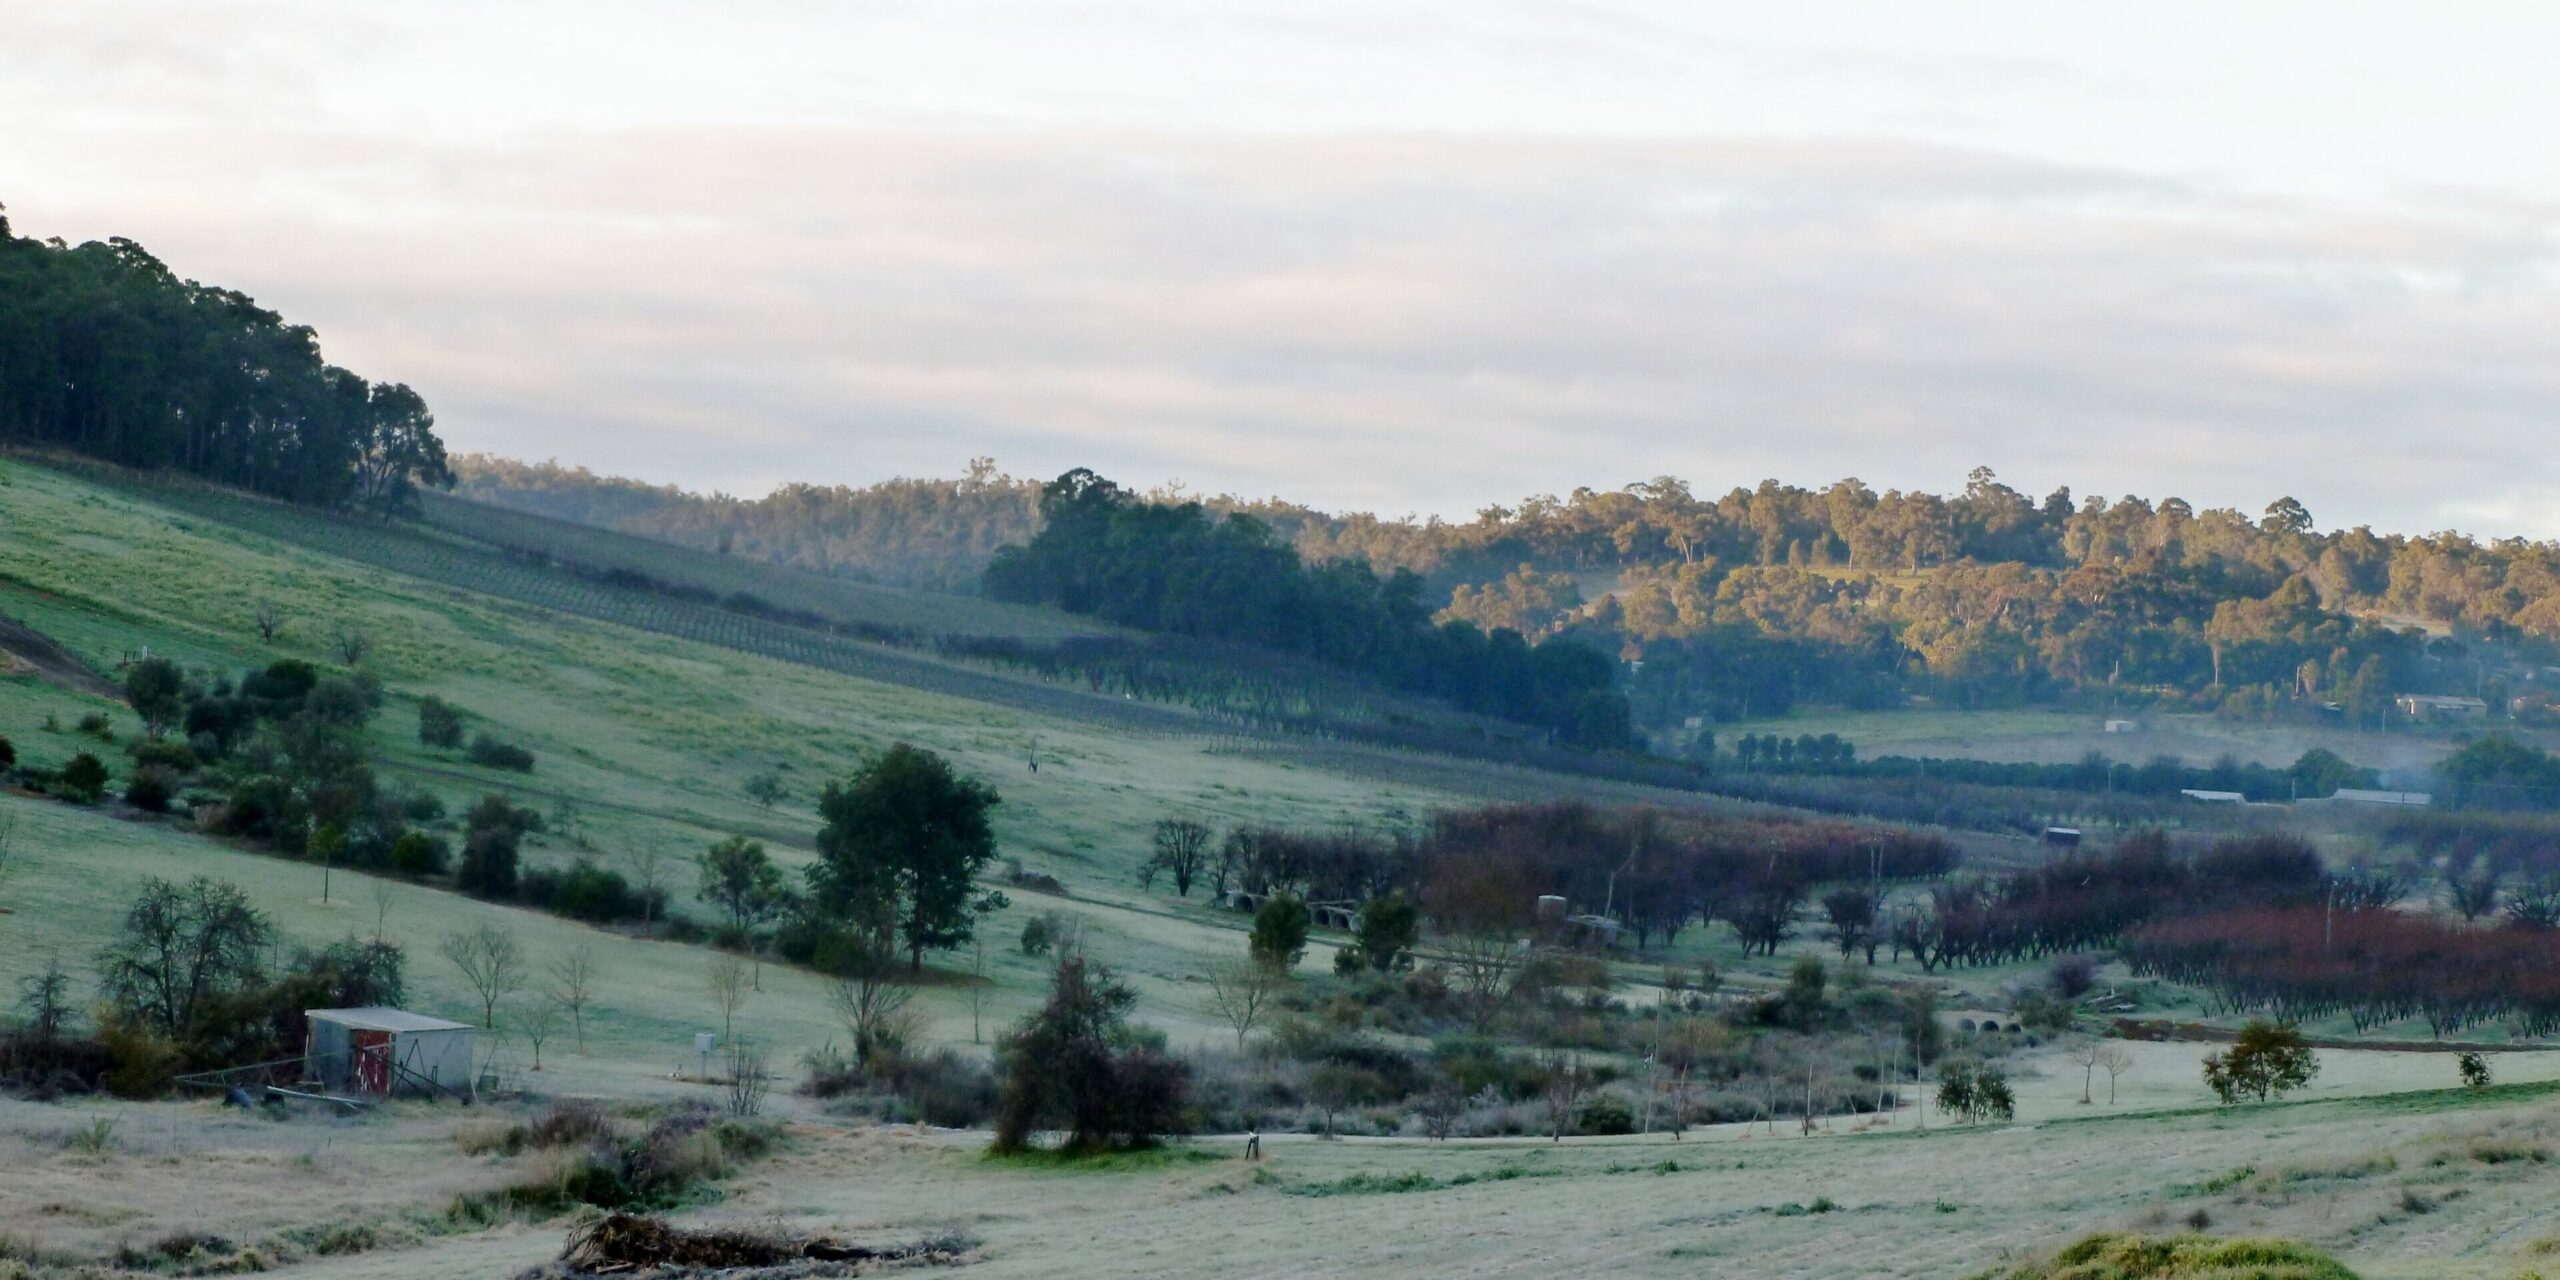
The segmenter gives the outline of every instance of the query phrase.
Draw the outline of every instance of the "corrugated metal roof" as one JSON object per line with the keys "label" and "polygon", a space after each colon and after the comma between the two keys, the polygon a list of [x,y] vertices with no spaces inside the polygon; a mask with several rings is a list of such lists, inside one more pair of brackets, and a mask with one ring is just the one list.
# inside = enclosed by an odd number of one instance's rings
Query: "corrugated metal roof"
{"label": "corrugated metal roof", "polygon": [[436,1018],[388,1007],[365,1007],[361,1008],[306,1010],[307,1017],[367,1030],[410,1032],[453,1030],[477,1030],[470,1024]]}

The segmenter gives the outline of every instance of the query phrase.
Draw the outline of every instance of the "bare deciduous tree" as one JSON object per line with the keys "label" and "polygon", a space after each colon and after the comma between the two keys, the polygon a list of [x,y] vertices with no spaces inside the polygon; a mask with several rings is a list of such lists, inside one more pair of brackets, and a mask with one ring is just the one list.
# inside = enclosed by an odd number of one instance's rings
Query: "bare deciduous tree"
{"label": "bare deciduous tree", "polygon": [[388,916],[396,900],[398,892],[394,882],[386,877],[376,876],[371,880],[370,899],[375,915],[374,942],[380,945],[384,940]]}
{"label": "bare deciduous tree", "polygon": [[272,599],[260,599],[254,607],[253,623],[263,642],[272,643],[280,631],[284,618],[282,607]]}
{"label": "bare deciduous tree", "polygon": [[2089,1105],[2093,1102],[2092,1093],[2095,1074],[2108,1047],[2102,1041],[2092,1041],[2075,1049],[2069,1054],[2070,1061],[2084,1067],[2084,1083],[2082,1096],[2078,1101],[2080,1105]]}
{"label": "bare deciduous tree", "polygon": [[1173,877],[1178,895],[1186,897],[1206,865],[1212,832],[1207,825],[1191,819],[1165,819],[1156,823],[1152,835],[1153,852],[1150,860],[1140,868],[1141,887],[1150,887],[1157,874],[1168,873]]}
{"label": "bare deciduous tree", "polygon": [[342,625],[333,632],[331,639],[331,650],[340,660],[341,664],[350,667],[358,665],[372,651],[373,643],[369,633],[361,628],[350,625]]}
{"label": "bare deciduous tree", "polygon": [[1530,953],[1526,945],[1500,932],[1470,932],[1450,937],[1446,947],[1447,968],[1471,1028],[1480,1034],[1488,1029],[1508,999],[1514,984]]}
{"label": "bare deciduous tree", "polygon": [[656,911],[668,888],[667,881],[670,871],[669,855],[662,849],[650,844],[632,844],[622,850],[622,859],[630,870],[630,881],[642,900],[644,934],[654,937],[657,923]]}
{"label": "bare deciduous tree", "polygon": [[898,982],[894,960],[883,950],[854,961],[833,979],[828,993],[830,1002],[844,1021],[853,1040],[856,1062],[868,1062],[878,1052],[899,1047],[911,1035],[913,1019],[907,1013],[914,991]]}
{"label": "bare deciduous tree", "polygon": [[1207,979],[1210,985],[1209,1009],[1233,1026],[1237,1036],[1239,1052],[1243,1050],[1250,1032],[1290,983],[1287,973],[1275,966],[1244,958],[1211,966]]}
{"label": "bare deciduous tree", "polygon": [[2123,1046],[2110,1044],[2104,1047],[2097,1059],[2097,1066],[2109,1075],[2110,1085],[2108,1106],[2115,1105],[2118,1078],[2134,1065],[2134,1055]]}
{"label": "bare deciduous tree", "polygon": [[1443,1082],[1425,1094],[1417,1107],[1426,1135],[1437,1141],[1446,1141],[1452,1136],[1465,1108],[1465,1098],[1453,1083]]}
{"label": "bare deciduous tree", "polygon": [[542,1048],[555,1032],[562,1008],[558,1002],[546,996],[538,996],[522,1002],[522,1008],[513,1016],[517,1029],[526,1039],[532,1051],[532,1071],[542,1071]]}
{"label": "bare deciduous tree", "polygon": [[723,1088],[726,1109],[732,1116],[751,1117],[760,1114],[772,1080],[766,1052],[763,1048],[735,1042],[728,1047],[725,1058],[726,1078]]}
{"label": "bare deciduous tree", "polygon": [[1591,1072],[1578,1055],[1569,1051],[1549,1051],[1541,1060],[1542,1092],[1551,1126],[1551,1141],[1560,1142],[1562,1134],[1575,1123],[1582,1098],[1591,1085]]}
{"label": "bare deciduous tree", "polygon": [[710,991],[723,1016],[722,1043],[727,1043],[732,1037],[734,1016],[747,1001],[753,990],[753,979],[748,963],[736,955],[723,952],[714,955],[709,962],[708,983]]}
{"label": "bare deciduous tree", "polygon": [[448,933],[439,944],[439,953],[456,968],[483,1003],[484,1027],[496,1030],[495,1009],[501,1001],[521,990],[527,977],[522,949],[514,935],[492,923],[483,923],[473,928]]}
{"label": "bare deciduous tree", "polygon": [[577,1049],[583,1054],[583,1011],[592,1002],[595,964],[594,944],[581,940],[567,953],[553,960],[548,969],[552,982],[550,996],[570,1014]]}

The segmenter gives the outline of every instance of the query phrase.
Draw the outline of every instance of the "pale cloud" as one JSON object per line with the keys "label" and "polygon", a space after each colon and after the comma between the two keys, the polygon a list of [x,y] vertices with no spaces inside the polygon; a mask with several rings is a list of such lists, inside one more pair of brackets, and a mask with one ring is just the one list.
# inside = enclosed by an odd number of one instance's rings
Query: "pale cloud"
{"label": "pale cloud", "polygon": [[[2290,491],[2323,518],[2411,529],[2488,518],[2501,530],[2560,535],[2560,470],[2540,446],[2560,405],[2560,210],[2548,172],[2383,166],[2379,191],[2239,178],[2257,143],[2194,139],[2184,165],[2108,145],[2062,146],[2020,103],[2100,112],[2157,101],[2149,65],[2099,59],[2074,43],[1855,45],[1759,19],[1709,31],[1676,9],[1488,3],[1402,12],[1259,4],[1186,25],[1188,7],[1086,6],[1066,25],[1046,6],[738,6],[713,24],[684,6],[633,5],[616,28],[582,5],[143,7],[150,20],[65,22],[58,7],[0,2],[0,22],[42,32],[41,53],[0,52],[0,109],[44,106],[50,128],[0,137],[0,179],[22,232],[135,236],[187,274],[239,287],[321,330],[333,358],[427,393],[456,447],[566,460],[709,488],[951,472],[980,452],[1031,475],[1087,464],[1127,479],[1449,515],[1523,494],[1678,473],[1708,491],[1763,477],[1948,488],[1979,462],[2026,486],[2168,493],[2251,509]],[[1057,45],[986,37],[1008,21]],[[1682,86],[1720,68],[1742,85]]]}

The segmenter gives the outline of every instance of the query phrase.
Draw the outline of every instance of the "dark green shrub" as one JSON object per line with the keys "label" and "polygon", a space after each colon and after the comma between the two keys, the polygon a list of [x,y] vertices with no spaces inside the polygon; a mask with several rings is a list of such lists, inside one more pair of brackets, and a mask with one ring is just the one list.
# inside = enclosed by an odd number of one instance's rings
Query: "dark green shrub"
{"label": "dark green shrub", "polygon": [[1284,971],[1294,967],[1303,956],[1311,924],[1311,915],[1304,902],[1291,895],[1281,894],[1266,901],[1256,913],[1248,941],[1249,952],[1255,960]]}
{"label": "dark green shrub", "polygon": [[167,765],[147,764],[136,769],[126,785],[125,800],[135,808],[150,813],[165,812],[182,784],[181,776]]}
{"label": "dark green shrub", "polygon": [[282,720],[298,713],[319,679],[319,672],[311,663],[288,658],[272,664],[267,669],[242,678],[238,693],[257,718]]}
{"label": "dark green shrub", "polygon": [[431,695],[422,699],[419,708],[419,740],[424,744],[435,748],[450,749],[461,747],[464,739],[463,719],[459,708]]}
{"label": "dark green shrub", "polygon": [[504,795],[492,794],[485,796],[468,811],[465,820],[466,833],[494,829],[504,829],[517,838],[544,830],[544,820],[537,809],[512,804]]}
{"label": "dark green shrub", "polygon": [[17,754],[13,743],[4,735],[0,735],[0,773],[16,768]]}
{"label": "dark green shrub", "polygon": [[94,754],[83,752],[77,754],[62,768],[57,777],[55,790],[64,798],[80,803],[93,803],[102,796],[109,781],[109,773],[102,761]]}
{"label": "dark green shrub", "polygon": [[1637,1119],[1625,1097],[1615,1093],[1601,1093],[1584,1100],[1577,1115],[1578,1130],[1585,1134],[1620,1135],[1634,1133]]}
{"label": "dark green shrub", "polygon": [[517,895],[522,901],[563,916],[594,923],[608,923],[641,917],[643,901],[621,874],[601,868],[582,857],[563,870],[539,869],[522,874]]}
{"label": "dark green shrub", "polygon": [[404,876],[418,878],[443,875],[449,865],[450,855],[448,846],[442,838],[421,831],[410,831],[403,834],[393,843],[389,857],[391,869]]}
{"label": "dark green shrub", "polygon": [[103,713],[92,712],[83,714],[76,723],[77,731],[85,735],[94,737],[106,742],[114,741],[111,719]]}
{"label": "dark green shrub", "polygon": [[426,824],[440,821],[446,816],[446,807],[442,799],[432,792],[421,789],[409,792],[400,798],[399,809],[402,817],[411,823]]}
{"label": "dark green shrub", "polygon": [[518,840],[512,828],[496,827],[474,831],[467,838],[456,874],[456,886],[466,892],[486,899],[506,899],[516,897],[519,859]]}
{"label": "dark green shrub", "polygon": [[193,773],[201,765],[197,753],[186,743],[173,739],[149,739],[136,744],[127,751],[137,767],[158,766],[164,767],[181,776]]}
{"label": "dark green shrub", "polygon": [[1050,953],[1067,933],[1067,922],[1058,912],[1039,912],[1026,919],[1019,936],[1018,946],[1023,955],[1044,956]]}
{"label": "dark green shrub", "polygon": [[486,767],[524,773],[531,773],[535,766],[535,756],[530,750],[491,737],[485,733],[473,737],[466,755],[472,763]]}

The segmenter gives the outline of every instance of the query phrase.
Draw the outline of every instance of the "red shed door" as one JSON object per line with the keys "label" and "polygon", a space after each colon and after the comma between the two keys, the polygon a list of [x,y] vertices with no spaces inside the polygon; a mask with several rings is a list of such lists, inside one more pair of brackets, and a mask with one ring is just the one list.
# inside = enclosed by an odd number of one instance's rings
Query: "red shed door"
{"label": "red shed door", "polygon": [[390,1092],[392,1032],[384,1031],[353,1030],[352,1037],[351,1083],[354,1091],[385,1096]]}

